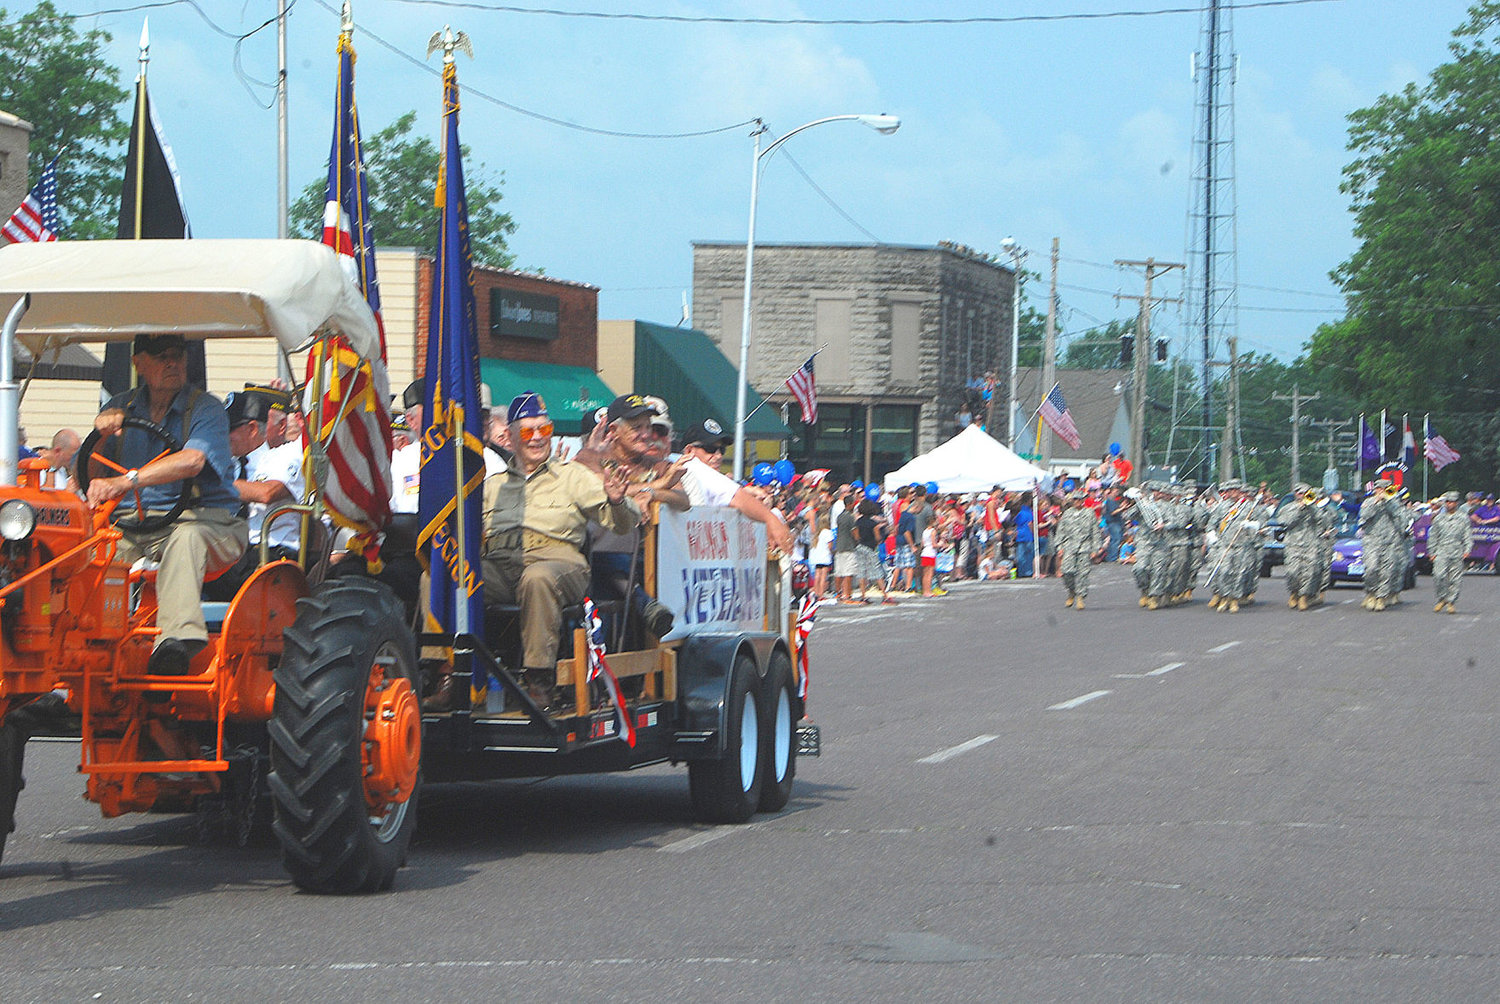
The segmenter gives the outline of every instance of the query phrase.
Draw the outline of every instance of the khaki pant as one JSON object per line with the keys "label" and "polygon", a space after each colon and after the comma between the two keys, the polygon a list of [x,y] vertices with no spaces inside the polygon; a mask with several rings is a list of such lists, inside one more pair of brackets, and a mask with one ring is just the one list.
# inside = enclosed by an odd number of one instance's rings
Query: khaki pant
{"label": "khaki pant", "polygon": [[523,566],[511,557],[484,557],[484,589],[486,602],[490,604],[519,604],[523,669],[555,669],[563,606],[580,603],[586,594],[590,578],[590,569],[579,552],[563,547],[526,552]]}
{"label": "khaki pant", "polygon": [[205,577],[228,568],[236,562],[248,546],[248,526],[245,520],[226,510],[214,508],[186,509],[173,524],[151,533],[127,532],[118,546],[116,560],[130,565],[143,556],[160,563],[156,583],[158,607],[157,625],[160,630],[156,645],[169,638],[205,642],[208,636],[202,608],[201,593]]}

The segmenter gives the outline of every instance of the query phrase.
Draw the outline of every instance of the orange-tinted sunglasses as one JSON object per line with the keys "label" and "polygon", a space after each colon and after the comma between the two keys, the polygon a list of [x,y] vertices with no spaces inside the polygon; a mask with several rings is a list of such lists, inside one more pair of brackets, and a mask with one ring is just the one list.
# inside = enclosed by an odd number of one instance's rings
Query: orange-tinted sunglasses
{"label": "orange-tinted sunglasses", "polygon": [[554,430],[554,426],[551,422],[534,428],[521,427],[518,431],[519,438],[523,442],[529,442],[537,438],[548,438],[552,436]]}

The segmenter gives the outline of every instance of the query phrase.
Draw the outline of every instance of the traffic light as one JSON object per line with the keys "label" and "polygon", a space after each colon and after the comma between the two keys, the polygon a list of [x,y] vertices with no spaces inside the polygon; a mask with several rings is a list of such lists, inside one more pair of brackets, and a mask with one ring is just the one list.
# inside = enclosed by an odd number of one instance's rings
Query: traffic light
{"label": "traffic light", "polygon": [[1134,335],[1122,335],[1120,338],[1120,355],[1122,367],[1131,366],[1133,359]]}
{"label": "traffic light", "polygon": [[1159,362],[1165,362],[1168,358],[1168,345],[1167,340],[1163,338],[1156,339],[1156,360]]}

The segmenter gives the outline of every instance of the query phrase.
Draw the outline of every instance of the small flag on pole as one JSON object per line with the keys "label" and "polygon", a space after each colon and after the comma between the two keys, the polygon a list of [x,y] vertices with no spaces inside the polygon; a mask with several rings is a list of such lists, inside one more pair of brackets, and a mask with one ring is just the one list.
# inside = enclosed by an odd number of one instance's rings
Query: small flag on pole
{"label": "small flag on pole", "polygon": [[637,736],[627,703],[619,684],[608,664],[605,651],[603,623],[592,600],[585,596],[584,603],[584,618],[588,635],[587,670],[589,682],[600,682],[608,692],[615,709],[620,739],[633,748],[636,744]]}
{"label": "small flag on pole", "polygon": [[1409,416],[1403,415],[1401,463],[1405,469],[1410,470],[1415,467],[1415,455],[1416,451],[1414,438],[1409,421]]}
{"label": "small flag on pole", "polygon": [[1381,461],[1381,449],[1379,441],[1363,415],[1360,416],[1360,458],[1362,466],[1377,464]]}
{"label": "small flag on pole", "polygon": [[818,408],[814,369],[815,352],[796,372],[785,381],[787,386],[800,406],[803,425],[816,425],[818,418]]}
{"label": "small flag on pole", "polygon": [[57,158],[55,158],[43,169],[36,184],[2,228],[5,243],[45,242],[56,241],[60,225],[56,196],[57,185],[56,180]]}
{"label": "small flag on pole", "polygon": [[1050,390],[1039,409],[1040,416],[1046,421],[1047,425],[1074,449],[1081,447],[1081,440],[1058,383]]}

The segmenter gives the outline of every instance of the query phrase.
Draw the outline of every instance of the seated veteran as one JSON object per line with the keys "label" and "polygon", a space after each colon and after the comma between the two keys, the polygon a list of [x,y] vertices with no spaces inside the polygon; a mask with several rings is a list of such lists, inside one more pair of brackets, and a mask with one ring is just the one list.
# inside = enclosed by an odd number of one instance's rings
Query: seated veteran
{"label": "seated veteran", "polygon": [[639,523],[642,510],[626,496],[625,476],[617,469],[609,469],[601,476],[579,464],[560,460],[552,455],[553,425],[541,396],[529,390],[512,399],[506,415],[514,451],[505,468],[486,479],[484,497],[484,589],[487,604],[519,604],[523,675],[533,700],[545,707],[551,701],[563,607],[582,601],[589,583],[589,568],[582,552],[589,521],[621,534]]}

